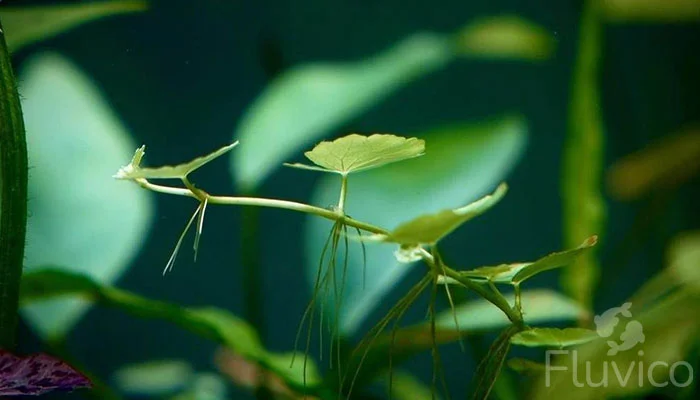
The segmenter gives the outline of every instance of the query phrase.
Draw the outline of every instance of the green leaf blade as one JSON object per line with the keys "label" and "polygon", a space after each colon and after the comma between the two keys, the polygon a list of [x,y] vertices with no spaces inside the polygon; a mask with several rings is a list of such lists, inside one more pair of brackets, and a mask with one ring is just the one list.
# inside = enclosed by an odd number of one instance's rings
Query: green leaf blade
{"label": "green leaf blade", "polygon": [[130,164],[121,167],[113,177],[117,179],[184,179],[192,172],[226,153],[238,145],[238,141],[222,147],[206,155],[199,157],[187,162],[172,166],[165,166],[149,168],[144,168],[140,167],[140,163],[145,153],[145,145],[138,148],[135,153]]}
{"label": "green leaf blade", "polygon": [[434,244],[466,222],[482,214],[498,203],[504,196],[507,191],[507,185],[501,183],[493,194],[484,197],[472,203],[460,208],[451,210],[443,210],[434,214],[423,215],[402,224],[392,231],[387,237],[382,240],[406,245],[417,244]]}
{"label": "green leaf blade", "polygon": [[46,39],[91,21],[97,20],[108,16],[122,14],[138,12],[146,10],[148,5],[146,1],[132,0],[114,0],[71,5],[66,4],[62,5],[20,7],[3,7],[0,11],[0,15],[6,35],[8,46],[13,52],[23,47],[41,40]]}
{"label": "green leaf blade", "polygon": [[529,347],[558,347],[560,348],[584,344],[600,338],[596,331],[582,328],[567,328],[563,329],[551,328],[533,328],[518,333],[511,337],[511,343],[517,345]]}
{"label": "green leaf blade", "polygon": [[350,173],[378,167],[387,164],[421,156],[425,151],[425,141],[415,138],[406,138],[389,134],[374,134],[370,136],[351,134],[329,142],[324,141],[315,146],[313,150],[305,152],[305,156],[315,164],[323,169],[345,175]]}

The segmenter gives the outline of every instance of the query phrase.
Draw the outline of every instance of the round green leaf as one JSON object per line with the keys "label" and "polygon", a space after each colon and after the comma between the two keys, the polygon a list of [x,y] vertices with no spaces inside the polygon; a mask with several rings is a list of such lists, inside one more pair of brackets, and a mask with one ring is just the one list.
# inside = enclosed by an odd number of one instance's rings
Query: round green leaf
{"label": "round green leaf", "polygon": [[[453,207],[478,198],[501,182],[522,154],[526,141],[526,125],[522,119],[509,117],[486,123],[457,125],[419,136],[427,141],[427,150],[424,156],[369,171],[349,177],[346,210],[350,216],[383,227],[392,228],[417,215]],[[341,332],[351,336],[384,295],[405,275],[409,265],[398,263],[394,255],[395,246],[384,244],[367,244],[366,279],[363,279],[363,258],[360,244],[351,240],[343,304],[340,316]],[[307,275],[312,285],[316,277],[318,260],[330,228],[329,222],[309,216],[305,233],[307,265]],[[312,197],[312,203],[322,206],[333,205],[338,200],[339,180],[337,176],[326,176],[318,184]],[[332,296],[328,296],[325,310],[335,310]]]}
{"label": "round green leaf", "polygon": [[[305,152],[305,156],[324,171],[335,172],[345,175],[351,173],[378,167],[387,164],[420,156],[424,154],[425,148],[425,141],[415,138],[406,138],[389,134],[374,134],[370,136],[351,134],[332,141],[324,141],[315,146],[313,150]],[[286,164],[287,166],[305,169],[316,169],[315,167],[299,164]]]}
{"label": "round green leaf", "polygon": [[[30,60],[20,75],[30,168],[29,181],[29,215],[27,239],[26,266],[28,270],[47,264],[64,266],[68,269],[87,274],[103,284],[113,282],[127,269],[143,242],[152,218],[153,206],[150,194],[134,185],[112,179],[115,168],[129,158],[136,145],[94,85],[83,73],[67,60],[57,55],[43,55]],[[44,337],[62,336],[70,330],[88,308],[88,303],[78,299],[62,299],[48,301],[23,308],[23,313],[32,327]]]}

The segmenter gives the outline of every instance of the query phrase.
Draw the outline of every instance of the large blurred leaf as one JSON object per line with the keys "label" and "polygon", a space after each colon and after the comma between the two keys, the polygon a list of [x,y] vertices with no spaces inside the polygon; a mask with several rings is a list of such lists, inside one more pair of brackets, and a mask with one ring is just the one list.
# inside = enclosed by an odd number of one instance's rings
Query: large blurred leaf
{"label": "large blurred leaf", "polygon": [[700,20],[700,1],[696,0],[606,0],[600,2],[604,14],[607,20],[613,22],[660,22],[662,23]]}
{"label": "large blurred leaf", "polygon": [[[526,126],[521,118],[505,118],[481,124],[458,125],[418,136],[426,140],[427,150],[424,156],[349,177],[346,210],[350,216],[387,228],[392,228],[414,216],[456,206],[474,200],[493,188],[516,163],[523,151],[526,141]],[[366,279],[363,283],[363,260],[359,244],[351,243],[347,282],[340,318],[341,330],[345,335],[352,335],[366,317],[391,287],[397,283],[410,266],[398,263],[393,254],[395,246],[384,244],[368,244]],[[311,284],[315,278],[317,262],[331,225],[322,219],[309,217],[305,237],[306,243],[307,273]],[[312,203],[323,206],[337,202],[339,186],[337,177],[327,176],[319,182],[312,197]],[[334,306],[327,306],[325,310],[334,310]]]}
{"label": "large blurred leaf", "polygon": [[[30,196],[26,259],[27,270],[31,271],[34,267],[48,264],[69,266],[70,270],[83,272],[100,282],[113,282],[127,269],[143,242],[153,214],[153,207],[149,193],[133,185],[118,182],[110,178],[115,168],[129,158],[136,145],[93,83],[68,61],[57,55],[42,55],[29,61],[20,75],[20,91],[22,95],[30,166],[29,189]],[[23,313],[32,327],[45,337],[61,336],[67,333],[88,308],[88,304],[77,299],[56,299],[24,308]]]}
{"label": "large blurred leaf", "polygon": [[504,15],[479,19],[469,24],[459,33],[457,42],[458,50],[466,56],[479,57],[508,58],[540,60],[548,58],[555,49],[555,42],[550,32],[543,28],[529,21],[517,16]]}
{"label": "large blurred leaf", "polygon": [[244,116],[235,133],[236,138],[241,140],[244,151],[232,159],[232,172],[239,185],[248,190],[253,189],[277,167],[300,148],[313,142],[378,103],[401,87],[426,74],[443,67],[457,55],[469,57],[505,59],[543,59],[550,55],[554,47],[552,36],[543,28],[516,16],[500,16],[474,20],[454,36],[425,33],[410,36],[387,50],[364,61],[349,63],[311,63],[291,69],[272,82],[255,101]]}
{"label": "large blurred leaf", "polygon": [[232,158],[232,171],[238,183],[246,189],[253,189],[278,166],[301,147],[308,145],[334,128],[371,107],[410,81],[444,66],[453,55],[448,37],[425,33],[412,36],[400,42],[386,51],[364,61],[349,63],[319,63],[303,65],[290,70],[271,83],[250,107],[237,128],[235,137],[241,141],[241,151]]}
{"label": "large blurred leaf", "polygon": [[[82,274],[55,269],[42,269],[24,274],[22,282],[21,301],[25,303],[33,303],[41,299],[60,296],[77,295],[100,304],[121,309],[136,316],[144,318],[166,320],[207,339],[212,340],[276,373],[289,385],[297,389],[303,389],[302,384],[301,369],[296,362],[294,368],[290,368],[289,355],[280,355],[271,353],[264,349],[256,332],[248,323],[224,310],[212,307],[200,308],[190,308],[142,297],[138,295],[106,285],[102,285]],[[318,383],[316,375],[310,374],[307,378],[308,390],[313,389]],[[309,359],[309,371],[315,371],[315,367]]]}
{"label": "large blurred leaf", "polygon": [[23,46],[48,38],[88,22],[112,15],[142,11],[146,9],[147,5],[146,1],[132,0],[114,0],[112,1],[96,1],[79,4],[62,4],[39,6],[35,5],[27,7],[6,7],[0,8],[0,16],[9,49],[15,51]]}

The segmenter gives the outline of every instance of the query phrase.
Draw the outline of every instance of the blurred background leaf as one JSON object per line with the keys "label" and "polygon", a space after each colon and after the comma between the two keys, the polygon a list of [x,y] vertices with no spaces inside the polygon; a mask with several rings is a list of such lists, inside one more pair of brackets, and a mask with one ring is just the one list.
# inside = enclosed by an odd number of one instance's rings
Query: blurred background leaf
{"label": "blurred background leaf", "polygon": [[454,37],[432,33],[421,33],[408,37],[385,51],[366,60],[352,63],[315,63],[298,66],[286,72],[271,83],[247,110],[236,131],[235,138],[240,140],[245,151],[232,156],[232,173],[241,188],[253,189],[283,162],[300,148],[307,146],[378,103],[404,86],[431,72],[442,68],[458,54],[469,57],[504,59],[544,59],[549,57],[555,48],[552,36],[542,27],[516,16],[503,16],[476,20],[469,24]]}
{"label": "blurred background leaf", "polygon": [[611,22],[643,22],[662,23],[695,21],[700,20],[700,1],[696,0],[605,0],[600,2],[602,9],[607,20]]}
{"label": "blurred background leaf", "polygon": [[457,50],[463,55],[471,57],[499,58],[508,59],[543,60],[549,58],[555,50],[555,41],[551,33],[542,27],[518,16],[506,15],[479,19],[466,26],[457,36]]}
{"label": "blurred background leaf", "polygon": [[[493,190],[516,164],[523,152],[527,141],[526,124],[521,117],[505,117],[480,124],[458,124],[416,136],[427,141],[426,154],[421,157],[352,176],[348,180],[347,214],[354,218],[370,221],[379,226],[391,229],[408,219],[420,214],[457,206],[473,200]],[[395,246],[386,244],[367,244],[366,249],[366,275],[363,275],[363,261],[360,244],[351,242],[346,285],[340,319],[340,329],[343,335],[351,336],[387,293],[408,271],[411,265],[397,263],[394,256]],[[305,238],[306,242],[306,271],[309,283],[313,285],[323,244],[330,229],[329,222],[316,218],[307,218]],[[312,204],[323,206],[336,203],[340,185],[336,176],[322,177],[318,183],[312,198]],[[329,298],[326,310],[334,310],[333,300]]]}
{"label": "blurred background leaf", "polygon": [[[102,283],[113,283],[124,273],[139,250],[147,234],[153,215],[152,195],[133,185],[111,179],[115,167],[130,159],[136,144],[103,98],[97,87],[71,62],[56,54],[45,54],[28,61],[20,73],[20,87],[26,127],[30,168],[29,183],[29,215],[25,264],[27,272],[44,265],[64,265],[67,270],[83,273]],[[25,307],[22,311],[30,325],[44,338],[60,338],[69,332],[89,307],[89,303],[76,299],[53,299]]]}
{"label": "blurred background leaf", "polygon": [[[537,377],[537,383],[532,386],[534,399],[566,398],[571,400],[594,399],[628,396],[638,396],[659,389],[648,379],[651,375],[656,383],[668,380],[669,368],[649,368],[653,362],[670,364],[683,361],[689,351],[697,342],[697,336],[700,331],[700,324],[696,318],[687,318],[699,311],[700,302],[696,293],[682,289],[645,310],[637,310],[633,307],[633,318],[643,326],[644,342],[629,350],[620,352],[613,356],[606,355],[610,348],[605,340],[599,340],[576,348],[576,352],[563,355],[554,359],[550,368],[568,368],[551,372],[551,383],[548,388],[543,381],[545,377]],[[579,386],[583,379],[593,382],[602,382],[604,373],[608,374],[607,385],[599,387],[588,385]],[[627,321],[622,321],[617,327],[611,337],[616,341],[627,326]],[[612,363],[622,375],[632,371],[630,378],[625,384],[623,379],[618,378],[612,370]],[[687,381],[681,375],[686,371],[680,367],[675,378],[680,383]],[[571,376],[573,370],[578,370],[578,381]],[[641,381],[638,375],[640,370],[643,370]],[[577,368],[573,367],[575,361]]]}
{"label": "blurred background leaf", "polygon": [[190,386],[195,376],[195,372],[188,362],[181,360],[153,360],[145,362],[122,366],[113,372],[111,380],[117,389],[124,393],[131,395],[148,396],[156,396],[160,397],[174,394],[182,391]]}
{"label": "blurred background leaf", "polygon": [[[565,248],[574,248],[591,235],[604,235],[606,208],[601,185],[603,169],[605,137],[601,107],[600,82],[600,64],[602,55],[603,33],[600,11],[600,0],[585,0],[579,31],[579,40],[572,80],[572,87],[568,113],[568,124],[561,177],[561,189],[563,212],[563,232]],[[592,308],[594,292],[598,282],[600,271],[597,248],[579,257],[574,263],[562,269],[561,284],[567,293],[588,308]]]}
{"label": "blurred background leaf", "polygon": [[688,180],[700,170],[700,128],[693,127],[663,138],[630,155],[624,157],[613,164],[607,172],[607,182],[610,193],[618,199],[623,200],[632,200],[637,199],[655,190],[668,190],[674,188]]}
{"label": "blurred background leaf", "polygon": [[0,7],[0,18],[3,24],[3,28],[10,51],[14,52],[23,47],[51,37],[76,27],[85,23],[112,15],[137,12],[146,10],[148,2],[136,0],[115,0],[111,1],[102,1],[77,4],[36,5],[21,7]]}

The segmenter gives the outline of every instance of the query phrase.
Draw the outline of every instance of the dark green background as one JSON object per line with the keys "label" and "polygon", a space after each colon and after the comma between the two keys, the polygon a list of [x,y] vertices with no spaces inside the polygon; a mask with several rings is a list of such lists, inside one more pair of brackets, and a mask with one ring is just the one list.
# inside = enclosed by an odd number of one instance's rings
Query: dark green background
{"label": "dark green background", "polygon": [[[157,151],[149,152],[149,164],[156,165],[192,158],[230,141],[241,115],[274,75],[292,65],[316,60],[343,61],[359,60],[376,53],[416,31],[453,32],[477,17],[516,13],[545,27],[557,40],[557,52],[551,60],[540,63],[462,60],[409,86],[336,132],[390,132],[407,135],[449,122],[484,119],[516,110],[527,117],[530,132],[527,152],[508,178],[511,190],[501,206],[456,233],[444,246],[447,257],[469,266],[535,258],[561,247],[560,166],[565,135],[570,79],[576,50],[581,3],[577,1],[378,1],[362,0],[262,1],[230,0],[154,1],[147,13],[104,19],[16,53],[17,68],[32,53],[48,50],[64,53],[92,77],[135,138]],[[606,134],[606,165],[662,136],[697,121],[700,114],[700,25],[687,23],[674,25],[606,25],[601,76]],[[197,264],[183,252],[173,272],[162,278],[161,272],[192,205],[190,201],[157,195],[157,220],[138,257],[118,285],[148,296],[187,305],[216,305],[243,314],[240,256],[241,209],[211,206]],[[629,296],[653,271],[661,267],[667,242],[677,231],[699,227],[697,178],[675,192],[654,194],[636,203],[609,202],[609,226],[603,240],[603,286],[595,308],[601,311]],[[121,365],[156,358],[186,358],[202,369],[212,369],[213,345],[164,323],[134,319],[117,311],[98,308],[83,319],[69,340],[70,351],[103,377]],[[266,345],[274,350],[289,350],[309,293],[302,269],[302,215],[265,209],[261,213],[264,252],[260,255],[264,281]],[[308,201],[317,176],[279,169],[261,189],[259,195]],[[474,369],[470,351],[463,355],[456,345],[443,350],[449,387],[461,399]],[[225,161],[218,161],[194,178],[197,184],[217,193],[236,193]],[[23,351],[37,351],[42,348],[25,327],[20,336]],[[410,365],[427,378],[430,372],[428,357],[421,357]],[[528,282],[529,287],[556,285],[556,273]],[[422,319],[425,310],[417,306],[409,320]],[[394,296],[416,279],[415,275],[405,280]],[[9,4],[43,4],[47,1],[13,1]]]}

